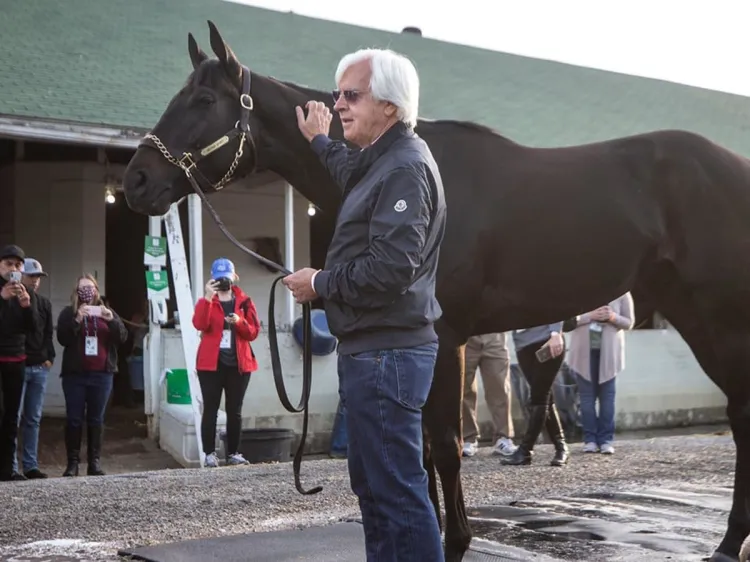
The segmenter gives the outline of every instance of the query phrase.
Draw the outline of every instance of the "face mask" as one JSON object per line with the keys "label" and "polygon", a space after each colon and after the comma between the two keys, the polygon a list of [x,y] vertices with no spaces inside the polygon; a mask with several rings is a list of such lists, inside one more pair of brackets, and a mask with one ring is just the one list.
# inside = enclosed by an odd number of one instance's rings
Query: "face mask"
{"label": "face mask", "polygon": [[225,277],[221,277],[217,282],[217,289],[220,291],[226,291],[230,290],[232,283],[230,279]]}
{"label": "face mask", "polygon": [[78,288],[77,293],[78,293],[78,297],[81,302],[86,304],[91,303],[94,299],[96,292],[93,287],[85,286],[87,287]]}

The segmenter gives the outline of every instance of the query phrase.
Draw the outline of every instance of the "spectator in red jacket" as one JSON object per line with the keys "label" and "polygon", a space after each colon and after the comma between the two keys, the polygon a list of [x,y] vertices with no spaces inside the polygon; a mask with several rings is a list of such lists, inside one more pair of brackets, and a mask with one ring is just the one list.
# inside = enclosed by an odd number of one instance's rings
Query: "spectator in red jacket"
{"label": "spectator in red jacket", "polygon": [[217,415],[223,391],[225,395],[225,407],[227,418],[227,465],[249,464],[238,450],[240,438],[242,404],[249,382],[251,372],[257,370],[257,362],[250,343],[257,338],[260,328],[255,305],[236,283],[239,279],[235,272],[234,264],[226,258],[218,258],[212,265],[211,278],[206,285],[206,295],[197,302],[193,318],[193,325],[201,334],[196,366],[204,404],[201,428],[203,448],[206,455],[205,467],[218,467],[218,460],[215,452]]}

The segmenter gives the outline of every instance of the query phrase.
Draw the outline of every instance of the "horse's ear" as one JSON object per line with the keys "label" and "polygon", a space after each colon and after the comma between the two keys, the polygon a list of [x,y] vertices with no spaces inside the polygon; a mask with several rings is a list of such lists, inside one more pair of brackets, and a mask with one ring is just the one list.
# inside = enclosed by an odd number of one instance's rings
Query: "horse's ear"
{"label": "horse's ear", "polygon": [[208,56],[201,50],[196,41],[192,33],[189,33],[188,42],[188,48],[193,67],[195,69],[203,62],[208,59]]}
{"label": "horse's ear", "polygon": [[209,19],[208,23],[210,30],[210,42],[212,50],[216,55],[232,81],[239,87],[241,84],[242,68],[234,53],[222,38],[216,26]]}

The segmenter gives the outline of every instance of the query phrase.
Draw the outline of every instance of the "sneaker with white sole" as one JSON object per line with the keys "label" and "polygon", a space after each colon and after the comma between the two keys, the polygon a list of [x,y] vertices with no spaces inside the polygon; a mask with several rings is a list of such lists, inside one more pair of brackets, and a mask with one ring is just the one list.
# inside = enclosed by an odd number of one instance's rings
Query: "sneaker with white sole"
{"label": "sneaker with white sole", "polygon": [[240,452],[234,453],[228,456],[227,461],[227,465],[230,466],[240,465],[244,465],[251,464],[243,456]]}
{"label": "sneaker with white sole", "polygon": [[465,457],[472,457],[477,453],[478,449],[478,442],[464,442],[462,454]]}
{"label": "sneaker with white sole", "polygon": [[601,453],[603,454],[610,455],[614,454],[615,450],[612,444],[610,443],[604,443],[601,447]]}
{"label": "sneaker with white sole", "polygon": [[492,455],[512,455],[518,448],[511,439],[506,437],[502,437],[497,440],[493,448]]}
{"label": "sneaker with white sole", "polygon": [[207,454],[205,458],[204,465],[207,468],[215,468],[219,467],[218,459],[214,451],[211,453]]}
{"label": "sneaker with white sole", "polygon": [[582,449],[584,453],[597,453],[599,450],[598,444],[590,442],[584,444],[583,449]]}

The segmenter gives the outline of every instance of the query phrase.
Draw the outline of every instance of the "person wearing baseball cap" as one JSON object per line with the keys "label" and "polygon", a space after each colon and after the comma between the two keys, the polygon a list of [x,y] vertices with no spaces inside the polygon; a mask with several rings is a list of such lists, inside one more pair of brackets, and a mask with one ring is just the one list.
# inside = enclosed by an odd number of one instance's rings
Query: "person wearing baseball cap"
{"label": "person wearing baseball cap", "polygon": [[218,258],[211,266],[211,278],[205,286],[205,296],[197,301],[193,317],[193,325],[201,334],[196,363],[199,381],[204,400],[201,431],[206,467],[218,467],[218,461],[215,451],[217,412],[224,392],[227,420],[227,436],[226,465],[249,464],[238,449],[241,429],[241,410],[251,373],[259,368],[250,343],[258,337],[260,326],[254,302],[235,284],[238,280],[234,264],[226,258]]}
{"label": "person wearing baseball cap", "polygon": [[[22,436],[23,449],[22,454],[23,475],[28,479],[48,478],[46,474],[39,469],[37,455],[39,430],[42,414],[48,374],[56,356],[53,341],[53,322],[51,302],[47,297],[38,293],[42,277],[48,276],[37,259],[27,257],[24,261],[22,281],[28,292],[35,295],[40,322],[36,330],[27,333],[25,346],[26,354],[24,387],[19,412],[19,430]],[[18,462],[17,455],[13,454],[13,472],[18,474]]]}
{"label": "person wearing baseball cap", "polygon": [[25,346],[27,333],[35,332],[41,324],[37,308],[37,299],[35,293],[27,291],[21,281],[26,255],[18,245],[7,245],[0,250],[0,386],[2,390],[2,416],[0,420],[0,481],[25,480],[26,478],[15,470],[13,460],[15,456],[19,409],[22,398],[25,375],[25,362],[27,358]]}

